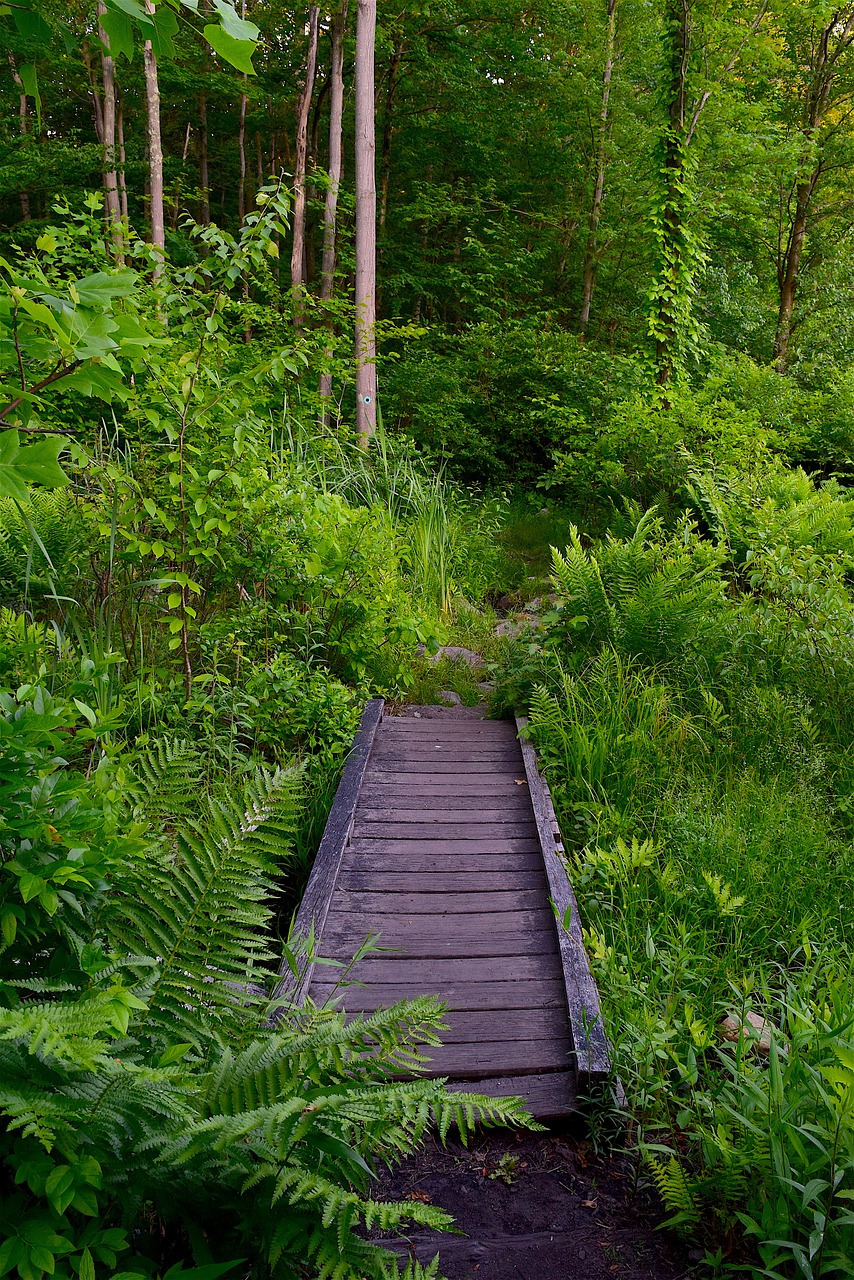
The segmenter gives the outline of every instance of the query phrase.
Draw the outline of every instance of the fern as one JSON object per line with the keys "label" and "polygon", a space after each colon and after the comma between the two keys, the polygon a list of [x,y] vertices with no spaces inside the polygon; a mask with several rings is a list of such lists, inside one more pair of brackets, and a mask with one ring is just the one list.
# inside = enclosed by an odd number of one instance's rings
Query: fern
{"label": "fern", "polygon": [[700,1213],[696,1198],[683,1167],[672,1153],[666,1160],[650,1159],[649,1166],[653,1180],[666,1209],[670,1216],[663,1225],[675,1228],[683,1228],[690,1230],[699,1221]]}
{"label": "fern", "polygon": [[204,799],[201,817],[181,822],[173,838],[152,846],[127,873],[102,922],[112,942],[126,951],[156,957],[160,968],[146,993],[147,1010],[141,1031],[179,1033],[200,1045],[215,1029],[235,1031],[248,1020],[257,1027],[259,1016],[246,1013],[261,1002],[251,987],[270,978],[265,966],[273,957],[263,936],[269,921],[273,882],[291,855],[300,783],[299,768],[271,771],[259,770],[240,795]]}

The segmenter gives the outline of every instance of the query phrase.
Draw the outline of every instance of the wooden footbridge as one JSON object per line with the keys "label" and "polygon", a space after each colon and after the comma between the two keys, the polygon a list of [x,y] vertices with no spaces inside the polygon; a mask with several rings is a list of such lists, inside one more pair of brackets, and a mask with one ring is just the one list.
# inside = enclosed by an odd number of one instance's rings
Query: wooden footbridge
{"label": "wooden footbridge", "polygon": [[[305,935],[313,924],[318,954],[348,963],[370,932],[379,934],[380,948],[357,963],[339,997],[347,1013],[369,1011],[421,993],[436,994],[448,1007],[449,1032],[431,1056],[431,1075],[447,1077],[452,1086],[497,1095],[522,1095],[535,1116],[555,1119],[575,1109],[579,1083],[604,1079],[610,1067],[596,989],[586,958],[575,900],[562,863],[560,837],[546,784],[539,774],[533,747],[518,735],[525,723],[487,720],[478,708],[466,714],[425,707],[420,717],[386,716],[381,699],[369,702],[342,778],[294,928]],[[322,1003],[335,994],[335,968],[307,963],[297,980],[284,971],[281,992]]]}

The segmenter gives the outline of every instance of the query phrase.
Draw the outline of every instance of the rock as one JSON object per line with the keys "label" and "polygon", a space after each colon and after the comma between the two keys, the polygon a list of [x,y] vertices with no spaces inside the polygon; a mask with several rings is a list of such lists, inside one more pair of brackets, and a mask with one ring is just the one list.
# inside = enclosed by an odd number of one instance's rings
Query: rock
{"label": "rock", "polygon": [[494,629],[494,636],[502,638],[516,639],[524,629],[524,623],[516,620],[510,620],[508,619],[496,625]]}
{"label": "rock", "polygon": [[482,693],[487,695],[492,693],[495,688],[495,682],[491,681],[482,681],[477,684],[478,690]]}
{"label": "rock", "polygon": [[756,1048],[761,1054],[769,1054],[772,1034],[775,1029],[772,1024],[755,1012],[751,1011],[746,1014],[743,1022],[735,1015],[727,1016],[720,1025],[721,1032],[725,1040],[736,1042],[743,1036],[747,1039],[751,1046]]}
{"label": "rock", "polygon": [[462,702],[460,695],[454,691],[446,690],[439,690],[436,696],[448,705],[461,706]]}
{"label": "rock", "polygon": [[462,661],[472,668],[484,667],[485,662],[482,656],[468,649],[458,646],[441,646],[437,652],[428,659],[432,664],[444,659],[455,662]]}

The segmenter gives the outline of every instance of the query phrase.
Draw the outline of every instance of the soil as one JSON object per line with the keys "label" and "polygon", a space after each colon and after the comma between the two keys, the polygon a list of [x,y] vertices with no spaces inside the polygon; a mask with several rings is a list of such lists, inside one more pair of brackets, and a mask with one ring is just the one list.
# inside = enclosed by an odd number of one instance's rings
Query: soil
{"label": "soil", "polygon": [[462,1236],[422,1230],[393,1246],[402,1259],[412,1255],[425,1264],[438,1252],[441,1273],[450,1280],[677,1280],[695,1274],[700,1255],[688,1252],[676,1237],[660,1228],[662,1210],[650,1192],[636,1189],[634,1160],[625,1152],[597,1156],[583,1136],[567,1130],[538,1134],[498,1132],[475,1134],[468,1149],[450,1138],[445,1147],[432,1138],[424,1149],[384,1176],[371,1193],[378,1199],[397,1198],[425,1201],[451,1212]]}

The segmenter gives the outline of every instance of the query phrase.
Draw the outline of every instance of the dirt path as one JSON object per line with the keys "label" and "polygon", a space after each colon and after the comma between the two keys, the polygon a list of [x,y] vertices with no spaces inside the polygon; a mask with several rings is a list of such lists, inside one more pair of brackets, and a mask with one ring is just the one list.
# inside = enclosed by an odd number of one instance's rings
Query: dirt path
{"label": "dirt path", "polygon": [[[674,1236],[657,1228],[662,1212],[651,1196],[635,1191],[633,1165],[628,1156],[596,1157],[585,1141],[569,1132],[534,1135],[502,1132],[476,1138],[468,1150],[450,1139],[446,1149],[432,1139],[425,1149],[383,1179],[374,1194],[428,1201],[451,1212],[463,1237],[423,1231],[412,1237],[410,1249],[424,1263],[439,1250],[441,1271],[450,1280],[678,1280],[693,1274],[697,1265]],[[399,1246],[404,1257],[407,1245]]]}

